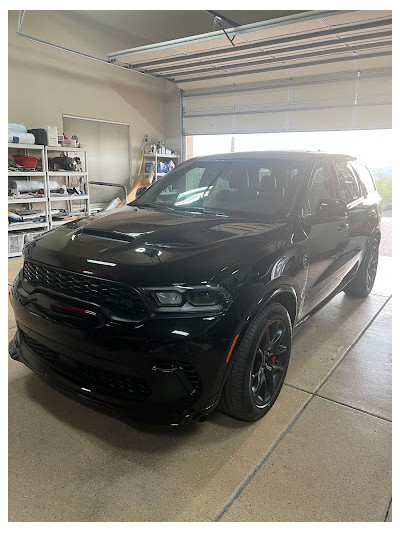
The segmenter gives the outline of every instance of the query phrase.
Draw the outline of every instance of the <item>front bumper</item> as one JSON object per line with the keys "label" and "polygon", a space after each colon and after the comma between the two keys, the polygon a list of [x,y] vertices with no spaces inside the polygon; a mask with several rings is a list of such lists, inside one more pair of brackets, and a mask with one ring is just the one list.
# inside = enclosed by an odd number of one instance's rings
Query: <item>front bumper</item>
{"label": "front bumper", "polygon": [[13,285],[10,296],[18,328],[15,336],[10,345],[10,356],[26,365],[56,388],[80,400],[135,420],[146,422],[180,425],[205,416],[212,412],[217,403],[227,366],[225,360],[232,337],[232,317],[227,316],[190,318],[152,318],[141,323],[129,324],[94,320],[92,315],[73,317],[53,312],[55,304],[66,303],[65,298],[43,291],[30,291],[19,275]]}

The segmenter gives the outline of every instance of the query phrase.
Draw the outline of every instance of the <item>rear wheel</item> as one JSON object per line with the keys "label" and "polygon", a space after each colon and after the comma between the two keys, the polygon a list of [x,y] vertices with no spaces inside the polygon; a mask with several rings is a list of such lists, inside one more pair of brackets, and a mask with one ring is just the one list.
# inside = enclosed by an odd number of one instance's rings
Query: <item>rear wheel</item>
{"label": "rear wheel", "polygon": [[287,311],[281,304],[273,303],[260,312],[249,327],[238,348],[233,361],[231,371],[224,387],[220,402],[220,409],[226,414],[239,420],[250,421],[259,419],[267,413],[277,399],[285,379],[290,357],[292,332],[290,318]]}
{"label": "rear wheel", "polygon": [[376,276],[378,266],[379,254],[379,243],[378,239],[374,239],[371,244],[364,259],[361,264],[355,278],[343,289],[347,295],[357,297],[366,297],[372,290]]}

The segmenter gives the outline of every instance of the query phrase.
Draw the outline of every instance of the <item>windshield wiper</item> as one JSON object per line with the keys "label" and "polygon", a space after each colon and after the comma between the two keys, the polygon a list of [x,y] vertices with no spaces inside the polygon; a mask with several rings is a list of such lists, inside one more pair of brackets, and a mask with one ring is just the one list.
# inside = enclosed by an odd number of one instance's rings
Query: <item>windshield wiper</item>
{"label": "windshield wiper", "polygon": [[230,216],[225,213],[217,210],[211,209],[206,208],[198,206],[173,206],[173,209],[178,210],[188,211],[192,211],[201,213],[210,214],[218,216]]}
{"label": "windshield wiper", "polygon": [[144,203],[133,203],[133,201],[130,205],[138,207],[145,207],[155,209],[153,208],[170,209],[170,207],[166,205],[162,204]]}

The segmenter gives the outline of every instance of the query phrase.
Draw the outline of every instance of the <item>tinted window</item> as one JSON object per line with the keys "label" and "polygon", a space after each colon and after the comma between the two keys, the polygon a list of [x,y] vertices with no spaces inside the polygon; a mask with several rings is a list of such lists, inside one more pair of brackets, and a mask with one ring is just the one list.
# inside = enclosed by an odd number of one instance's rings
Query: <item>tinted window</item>
{"label": "tinted window", "polygon": [[355,162],[354,167],[363,184],[365,188],[368,193],[373,193],[376,189],[374,181],[367,167],[357,163],[356,164]]}
{"label": "tinted window", "polygon": [[342,162],[338,162],[337,167],[339,180],[339,184],[341,193],[341,197],[348,205],[362,196],[359,184],[357,179],[349,163]]}
{"label": "tinted window", "polygon": [[334,167],[331,163],[327,161],[316,168],[314,171],[311,185],[308,192],[306,202],[303,211],[303,215],[308,215],[317,216],[317,206],[321,200],[332,199],[340,199],[338,183]]}
{"label": "tinted window", "polygon": [[135,205],[145,203],[155,206],[172,208],[176,210],[193,208],[217,211],[229,215],[235,215],[249,217],[276,218],[285,217],[289,211],[295,196],[300,181],[304,173],[303,164],[297,161],[289,160],[252,160],[235,160],[195,161],[184,163],[157,182],[149,189],[140,196]]}

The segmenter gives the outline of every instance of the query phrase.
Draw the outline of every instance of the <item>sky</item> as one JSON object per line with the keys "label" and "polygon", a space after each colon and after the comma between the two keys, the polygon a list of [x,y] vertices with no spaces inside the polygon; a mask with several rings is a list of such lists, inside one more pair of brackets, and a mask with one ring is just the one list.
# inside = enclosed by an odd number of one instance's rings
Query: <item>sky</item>
{"label": "sky", "polygon": [[[244,134],[234,135],[234,151],[281,150],[319,150],[334,153],[343,153],[355,156],[362,162],[369,166],[376,168],[392,167],[392,130],[363,130],[361,131],[302,132],[267,133],[257,134]],[[230,152],[232,135],[203,135],[194,137],[193,148],[195,156],[207,155]]]}

